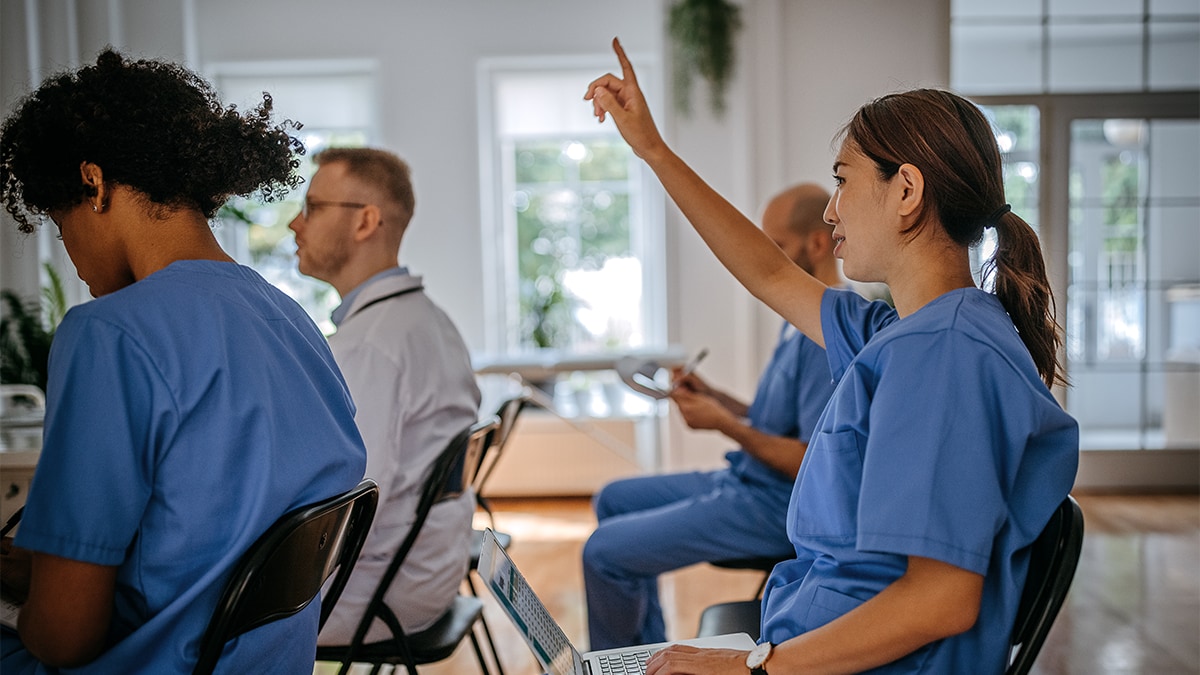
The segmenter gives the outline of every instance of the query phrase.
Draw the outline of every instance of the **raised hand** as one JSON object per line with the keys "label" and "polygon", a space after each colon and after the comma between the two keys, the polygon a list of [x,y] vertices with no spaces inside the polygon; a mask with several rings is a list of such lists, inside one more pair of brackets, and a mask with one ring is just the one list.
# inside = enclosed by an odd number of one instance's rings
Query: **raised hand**
{"label": "raised hand", "polygon": [[633,68],[617,38],[612,43],[622,70],[621,78],[608,73],[590,83],[583,99],[592,101],[595,116],[602,122],[610,115],[622,136],[638,156],[648,160],[649,156],[666,147],[664,142],[653,120]]}
{"label": "raised hand", "polygon": [[632,66],[618,40],[614,38],[613,47],[621,66],[621,78],[609,73],[591,82],[583,99],[592,101],[594,112],[601,122],[610,115],[623,138],[659,179],[668,194],[697,232],[725,267],[750,291],[819,345],[824,346],[820,315],[821,299],[826,287],[791,261],[769,237],[712,188],[666,145],[654,123]]}

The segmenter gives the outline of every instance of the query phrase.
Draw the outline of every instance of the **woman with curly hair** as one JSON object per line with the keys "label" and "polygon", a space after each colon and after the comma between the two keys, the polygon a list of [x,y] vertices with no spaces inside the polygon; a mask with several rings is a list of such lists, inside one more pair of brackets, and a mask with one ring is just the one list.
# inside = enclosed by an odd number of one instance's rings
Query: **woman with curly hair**
{"label": "woman with curly hair", "polygon": [[[0,130],[0,187],[5,208],[28,233],[43,215],[52,219],[76,268],[96,299],[70,310],[59,327],[51,350],[43,449],[15,542],[5,542],[3,573],[6,589],[26,595],[16,632],[3,629],[0,662],[5,674],[55,672],[185,673],[193,670],[199,642],[229,572],[244,552],[283,512],[354,488],[365,468],[365,451],[354,423],[352,402],[323,336],[298,305],[223,252],[207,222],[230,196],[258,192],[270,199],[296,185],[298,140],[270,120],[271,99],[244,113],[222,105],[205,81],[177,65],[155,61],[133,61],[106,49],[93,65],[51,77],[21,102]],[[319,602],[294,617],[258,628],[229,643],[218,667],[221,672],[308,673],[315,653]]]}

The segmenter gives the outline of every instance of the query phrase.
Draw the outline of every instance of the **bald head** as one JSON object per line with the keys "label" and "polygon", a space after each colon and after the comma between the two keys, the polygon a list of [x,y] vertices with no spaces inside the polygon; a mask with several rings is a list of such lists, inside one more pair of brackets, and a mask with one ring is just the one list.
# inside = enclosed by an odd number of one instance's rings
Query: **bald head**
{"label": "bald head", "polygon": [[763,217],[764,229],[769,222],[796,235],[804,235],[816,230],[824,232],[832,232],[832,227],[823,221],[823,214],[831,195],[822,187],[814,183],[802,183],[786,189],[772,197],[764,211]]}
{"label": "bald head", "polygon": [[762,215],[762,229],[783,251],[789,258],[806,271],[832,286],[841,282],[836,270],[836,262],[833,256],[832,227],[823,221],[823,214],[830,198],[829,192],[815,183],[801,183],[776,194],[768,203]]}

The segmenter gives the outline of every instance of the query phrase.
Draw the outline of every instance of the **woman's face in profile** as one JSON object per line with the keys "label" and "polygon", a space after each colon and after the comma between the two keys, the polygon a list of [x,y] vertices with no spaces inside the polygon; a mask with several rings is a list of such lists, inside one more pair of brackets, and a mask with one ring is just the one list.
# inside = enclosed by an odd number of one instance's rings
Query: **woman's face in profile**
{"label": "woman's face in profile", "polygon": [[825,221],[834,225],[835,256],[843,260],[843,272],[850,279],[866,282],[884,281],[882,271],[898,246],[895,231],[899,227],[895,216],[886,199],[887,183],[880,179],[874,163],[862,153],[854,143],[847,141],[841,147],[834,165],[835,190],[824,214]]}

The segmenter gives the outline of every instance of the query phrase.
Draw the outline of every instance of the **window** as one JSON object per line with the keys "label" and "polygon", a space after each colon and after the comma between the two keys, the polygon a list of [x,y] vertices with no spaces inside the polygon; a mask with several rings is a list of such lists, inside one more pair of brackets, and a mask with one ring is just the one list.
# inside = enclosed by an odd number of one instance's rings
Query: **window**
{"label": "window", "polygon": [[[330,146],[365,146],[375,134],[375,80],[373,63],[360,61],[336,62],[304,62],[224,64],[212,68],[212,80],[221,92],[222,101],[243,107],[257,105],[264,91],[272,95],[275,120],[292,119],[304,125],[296,134],[306,147],[298,173],[306,180],[316,172],[311,157],[322,148]],[[297,268],[294,238],[287,226],[299,211],[305,190],[303,184],[282,201],[263,203],[248,199],[233,199],[219,214],[218,238],[236,260],[253,268],[299,303],[327,335],[334,331],[329,315],[340,301],[336,291],[326,283],[300,274]]]}
{"label": "window", "polygon": [[488,349],[496,353],[513,354],[540,348],[554,348],[568,352],[591,352],[661,344],[663,337],[661,216],[657,216],[645,169],[611,125],[598,125],[580,95],[602,66],[490,61],[481,66],[481,122],[484,241],[486,277],[489,281]]}
{"label": "window", "polygon": [[1085,93],[1195,89],[1200,83],[1200,15],[1195,0],[1012,0],[1001,4],[991,0],[952,0],[951,45],[951,82],[954,89],[973,94]]}
{"label": "window", "polygon": [[1195,181],[1200,172],[1195,150],[1200,144],[1200,124],[1195,120],[1084,118],[1070,122],[1069,269],[1067,328],[1067,361],[1075,385],[1067,407],[1080,421],[1086,439],[1104,438],[1104,448],[1184,448],[1200,443],[1200,426],[1194,413],[1200,397],[1200,259],[1200,185]]}
{"label": "window", "polygon": [[[1005,186],[1011,204],[1039,232],[1065,327],[1065,366],[1072,385],[1065,393],[1065,407],[1080,423],[1083,450],[1194,449],[1200,445],[1200,420],[1195,413],[1200,396],[1200,251],[1200,186],[1196,148],[1200,146],[1197,99],[1200,76],[1200,9],[1192,0],[1018,0],[1000,4],[978,0],[952,1],[952,85],[973,95],[993,120],[1005,159]],[[979,254],[988,255],[993,242],[985,239]]]}
{"label": "window", "polygon": [[[1040,138],[1040,110],[1034,105],[994,105],[981,108],[991,122],[1004,163],[1003,173],[1006,197],[1013,210],[1030,224],[1036,232],[1039,228],[1038,220],[1040,165],[1039,160]],[[996,242],[994,230],[986,229],[980,244],[972,249],[972,265],[974,273],[978,281],[982,263],[991,257],[995,249]]]}

